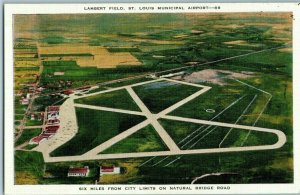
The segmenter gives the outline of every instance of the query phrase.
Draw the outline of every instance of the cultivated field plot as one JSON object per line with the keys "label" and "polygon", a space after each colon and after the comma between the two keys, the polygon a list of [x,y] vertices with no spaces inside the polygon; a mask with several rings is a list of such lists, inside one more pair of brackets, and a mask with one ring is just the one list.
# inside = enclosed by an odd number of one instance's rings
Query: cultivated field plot
{"label": "cultivated field plot", "polygon": [[[131,48],[120,50],[123,48],[119,48],[119,50],[115,50],[103,47],[97,46],[93,46],[78,44],[68,44],[70,45],[64,44],[60,45],[50,46],[49,45],[43,46],[38,47],[42,60],[48,61],[53,60],[75,60],[79,66],[84,67],[110,68],[116,68],[117,66],[128,65],[142,65],[142,63],[137,59],[129,52]],[[114,52],[108,52],[112,50]]]}
{"label": "cultivated field plot", "polygon": [[[54,144],[51,139],[34,149],[42,152],[46,162],[55,162],[77,160],[110,159],[120,158],[192,154],[230,152],[273,149],[280,148],[286,141],[286,135],[279,130],[258,127],[241,125],[239,122],[249,114],[256,110],[257,104],[264,100],[266,94],[271,98],[271,94],[239,80],[234,80],[237,84],[236,91],[233,96],[228,96],[224,104],[211,107],[213,104],[209,101],[219,101],[216,97],[209,99],[205,96],[217,96],[213,87],[164,78],[152,80],[119,87],[79,96],[74,94],[66,101],[75,109],[74,113],[78,126],[74,125],[71,131],[76,133],[66,141],[64,137],[56,138],[62,140],[61,144],[50,147],[45,146]],[[203,111],[198,116],[194,112],[195,117],[171,114],[178,110],[193,104]],[[204,111],[209,114],[204,116],[204,120],[197,117]],[[254,114],[257,122],[261,114]],[[260,112],[263,112],[265,105],[261,106]],[[190,108],[184,110],[190,113]],[[65,128],[62,123],[61,128]]]}

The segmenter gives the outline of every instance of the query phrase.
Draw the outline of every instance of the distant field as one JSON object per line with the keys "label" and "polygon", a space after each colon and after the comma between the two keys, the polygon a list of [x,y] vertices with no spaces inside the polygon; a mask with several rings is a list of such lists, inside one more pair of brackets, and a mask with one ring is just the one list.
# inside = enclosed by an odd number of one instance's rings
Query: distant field
{"label": "distant field", "polygon": [[[69,141],[63,145],[59,147],[49,154],[52,156],[65,156],[80,155],[90,150],[111,138],[115,136],[133,126],[143,121],[145,117],[118,113],[94,110],[90,109],[76,108],[76,113],[78,125],[79,129],[77,134]],[[75,144],[78,147],[74,147]]]}
{"label": "distant field", "polygon": [[137,132],[128,137],[100,153],[106,154],[115,153],[123,153],[140,152],[159,151],[163,151],[168,149],[164,144],[160,137],[158,135],[155,129],[150,125],[148,125]]}
{"label": "distant field", "polygon": [[92,54],[88,53],[62,53],[54,54],[48,53],[50,54],[41,54],[41,57],[57,57],[72,56],[93,56]]}
{"label": "distant field", "polygon": [[[137,74],[130,72],[130,68],[126,68],[117,70],[113,69],[99,69],[95,67],[81,67],[75,62],[77,61],[43,61],[44,70],[41,76],[41,84],[48,87],[45,91],[50,91],[69,88],[72,87],[80,87],[84,85],[94,84],[97,83],[110,80],[118,79],[128,77]],[[64,72],[64,75],[60,76],[54,76],[54,72]],[[72,81],[71,86],[67,86],[66,81]],[[59,81],[63,81],[63,84],[59,83]]]}
{"label": "distant field", "polygon": [[99,106],[114,108],[116,108],[128,110],[140,111],[139,107],[138,107],[134,101],[125,89],[121,89],[121,90],[114,91],[91,96],[77,99],[74,100],[75,103],[92,105]]}
{"label": "distant field", "polygon": [[[121,65],[142,65],[138,60],[127,51],[120,52],[116,49],[111,49],[115,52],[110,54],[106,48],[97,46],[91,46],[79,44],[80,45],[73,44],[65,45],[43,47],[39,47],[42,57],[55,57],[62,56],[60,57],[77,56],[79,57],[76,61],[79,66],[84,67],[110,68],[114,68]],[[85,59],[87,58],[80,58],[85,56],[93,56],[93,58]]]}
{"label": "distant field", "polygon": [[110,47],[106,49],[110,52],[138,52],[142,51],[138,48],[134,47]]}

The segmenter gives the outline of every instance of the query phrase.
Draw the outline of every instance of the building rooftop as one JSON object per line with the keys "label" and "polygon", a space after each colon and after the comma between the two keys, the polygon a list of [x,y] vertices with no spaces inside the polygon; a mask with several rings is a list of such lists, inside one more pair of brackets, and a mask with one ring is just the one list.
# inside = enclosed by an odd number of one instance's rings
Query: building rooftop
{"label": "building rooftop", "polygon": [[69,168],[68,173],[87,173],[89,169],[88,167],[85,167],[81,168]]}
{"label": "building rooftop", "polygon": [[59,111],[59,106],[48,106],[47,111]]}

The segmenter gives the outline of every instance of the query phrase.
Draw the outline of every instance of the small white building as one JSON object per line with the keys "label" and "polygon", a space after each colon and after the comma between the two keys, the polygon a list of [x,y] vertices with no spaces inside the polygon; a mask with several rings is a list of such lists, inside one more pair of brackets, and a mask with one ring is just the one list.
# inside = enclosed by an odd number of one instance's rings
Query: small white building
{"label": "small white building", "polygon": [[68,171],[68,177],[87,177],[89,173],[89,167],[87,166],[79,168],[70,167]]}
{"label": "small white building", "polygon": [[100,175],[115,174],[120,174],[120,167],[108,166],[100,166]]}
{"label": "small white building", "polygon": [[167,74],[165,75],[161,75],[160,78],[167,78],[175,76],[183,75],[185,72],[183,71],[180,72]]}
{"label": "small white building", "polygon": [[27,92],[26,99],[30,99],[31,95],[32,94],[28,93]]}

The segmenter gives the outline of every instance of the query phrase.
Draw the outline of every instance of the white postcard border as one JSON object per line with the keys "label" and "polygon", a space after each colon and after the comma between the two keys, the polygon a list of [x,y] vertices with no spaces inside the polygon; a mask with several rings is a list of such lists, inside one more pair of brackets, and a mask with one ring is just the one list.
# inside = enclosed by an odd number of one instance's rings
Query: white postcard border
{"label": "white postcard border", "polygon": [[[120,3],[118,4],[5,4],[4,27],[5,37],[5,54],[4,73],[5,83],[4,106],[5,110],[4,127],[5,154],[4,158],[5,174],[5,193],[8,194],[99,194],[192,194],[229,194],[240,193],[244,194],[255,193],[272,193],[276,194],[291,193],[300,193],[300,143],[295,139],[300,137],[300,119],[295,116],[300,116],[300,50],[299,46],[300,40],[300,6],[295,3],[196,3],[186,3],[188,4],[179,3],[149,4],[151,3],[129,4]],[[293,119],[294,169],[294,184],[230,184],[230,190],[197,190],[187,191],[181,190],[177,191],[159,190],[160,187],[167,187],[170,185],[105,185],[104,188],[113,187],[123,187],[122,191],[99,190],[95,191],[87,190],[80,190],[80,187],[98,187],[91,185],[14,185],[14,164],[13,155],[14,151],[13,140],[13,98],[13,31],[12,27],[13,19],[13,14],[56,14],[85,13],[182,13],[191,12],[195,13],[214,12],[261,12],[259,11],[270,12],[293,12],[293,84]],[[182,10],[169,10],[165,11],[149,10],[139,10],[138,7],[149,6],[157,7],[158,6],[179,6],[187,8],[189,6],[207,6],[221,6],[221,10],[196,10],[188,11],[188,9]],[[86,6],[95,7],[124,7],[125,10],[84,10]],[[156,190],[146,191],[148,190],[125,190],[125,186],[148,187],[156,187]],[[193,185],[196,186],[223,186],[221,185]],[[135,7],[135,10],[127,11],[128,7]],[[189,185],[175,185],[178,186],[191,186]]]}

